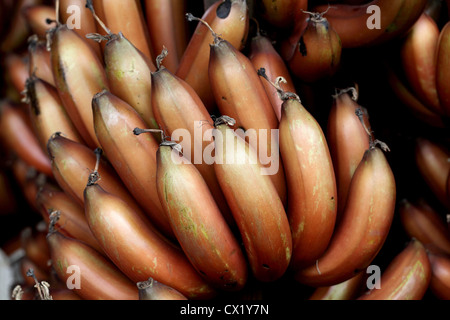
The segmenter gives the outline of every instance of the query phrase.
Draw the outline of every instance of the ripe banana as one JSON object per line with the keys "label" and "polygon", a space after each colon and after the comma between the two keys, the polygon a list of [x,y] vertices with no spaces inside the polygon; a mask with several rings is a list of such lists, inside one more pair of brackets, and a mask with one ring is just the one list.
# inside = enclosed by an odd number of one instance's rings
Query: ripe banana
{"label": "ripe banana", "polygon": [[21,248],[23,249],[25,256],[29,259],[35,264],[42,270],[47,273],[50,271],[49,260],[51,259],[51,255],[50,248],[47,242],[46,237],[46,230],[42,228],[45,225],[41,223],[36,225],[28,227],[22,230],[20,234]]}
{"label": "ripe banana", "polygon": [[82,38],[72,29],[60,24],[51,34],[51,55],[52,69],[56,86],[63,104],[73,123],[88,146],[92,148],[100,147],[94,131],[92,110],[91,106],[92,98],[96,93],[108,88],[108,82],[103,65],[94,50],[88,43],[88,39]]}
{"label": "ripe banana", "polygon": [[244,139],[219,118],[216,122],[215,153],[214,167],[220,184],[231,209],[242,239],[252,273],[257,280],[266,282],[277,280],[287,271],[292,255],[292,237],[288,219],[282,202],[270,178],[263,172],[267,169],[260,164],[256,153]]}
{"label": "ripe banana", "polygon": [[448,117],[450,116],[450,90],[448,84],[450,80],[450,62],[448,58],[450,54],[450,21],[448,21],[441,30],[438,41],[437,57],[436,66],[437,66],[436,83],[440,104],[444,114]]}
{"label": "ripe banana", "polygon": [[423,104],[438,114],[442,114],[442,110],[440,104],[436,88],[436,73],[437,71],[436,58],[440,31],[436,22],[429,16],[425,13],[423,13],[408,33],[404,41],[401,46],[400,54],[402,65],[405,75],[412,90]]}
{"label": "ripe banana", "polygon": [[312,265],[296,273],[296,279],[301,283],[313,286],[330,286],[348,280],[358,272],[364,270],[376,256],[381,249],[388,235],[393,219],[396,200],[396,187],[394,175],[382,150],[372,141],[369,148],[365,153],[353,176],[348,194],[347,203],[340,223],[335,231],[328,247],[324,254]]}
{"label": "ripe banana", "polygon": [[301,12],[301,10],[307,10],[308,4],[308,0],[264,0],[259,2],[256,7],[256,12],[263,20],[276,28],[283,29],[287,29],[293,26],[297,17]]}
{"label": "ripe banana", "polygon": [[293,248],[290,268],[295,271],[310,265],[324,253],[333,234],[336,219],[338,195],[337,194],[335,174],[328,145],[324,134],[319,124],[305,108],[298,97],[283,99],[282,114],[279,128],[280,132],[280,151],[284,167],[287,173],[287,184],[288,194],[287,213],[292,233]]}
{"label": "ripe banana", "polygon": [[[95,169],[90,176],[84,192],[85,212],[89,225],[94,235],[99,241],[104,251],[120,270],[136,283],[147,279],[151,277],[179,291],[189,298],[205,299],[210,298],[216,294],[214,289],[206,282],[194,268],[180,248],[167,240],[151,225],[141,218],[141,215],[120,198],[104,190],[97,182],[98,178],[102,178]],[[99,159],[98,157],[96,167],[98,168]]]}
{"label": "ripe banana", "polygon": [[301,33],[294,51],[287,63],[291,72],[302,81],[308,83],[314,83],[320,80],[331,78],[337,72],[341,62],[342,46],[339,34],[335,31],[333,27],[324,16],[328,11],[320,13],[308,13],[310,16],[307,21],[305,29]]}
{"label": "ripe banana", "polygon": [[445,220],[423,199],[413,202],[413,203],[405,199],[399,203],[399,213],[402,225],[404,229],[409,236],[418,240],[426,246],[443,252],[450,255],[450,234]]}
{"label": "ripe banana", "polygon": [[75,239],[67,237],[62,234],[53,227],[49,227],[49,232],[47,236],[47,240],[50,250],[52,265],[53,269],[62,282],[73,281],[71,277],[74,271],[78,271],[79,281],[79,287],[72,290],[83,299],[90,300],[138,300],[138,291],[132,281],[125,276],[113,263],[87,244]]}
{"label": "ripe banana", "polygon": [[151,278],[146,281],[138,282],[137,285],[139,292],[139,300],[187,300],[186,296],[171,287],[168,286]]}
{"label": "ripe banana", "polygon": [[52,27],[52,23],[47,22],[56,20],[56,16],[54,7],[46,4],[41,4],[39,5],[34,5],[25,7],[22,11],[22,13],[28,26],[30,30],[31,34],[37,35],[41,39],[45,39],[47,30]]}
{"label": "ripe banana", "polygon": [[[198,23],[183,55],[180,61],[179,67],[175,75],[184,80],[195,90],[205,105],[208,111],[212,112],[216,107],[214,98],[211,92],[208,70],[208,65],[210,57],[210,44],[212,44],[214,39],[207,27],[202,23]],[[246,0],[217,0],[213,5],[209,7],[203,15],[202,20],[206,21],[214,30],[233,45],[237,50],[241,50],[246,42],[248,34],[249,22],[249,14]]]}
{"label": "ripe banana", "polygon": [[450,200],[447,196],[446,191],[447,178],[450,172],[450,152],[445,145],[432,141],[428,139],[419,137],[416,141],[415,148],[415,161],[418,169],[422,177],[436,197],[445,207],[450,208]]}
{"label": "ripe banana", "polygon": [[64,132],[68,139],[84,144],[84,142],[62,105],[57,89],[46,82],[36,77],[32,76],[26,81],[26,100],[29,106],[29,114],[33,127],[33,131],[37,137],[43,150],[46,152],[47,143],[51,136],[56,132]]}
{"label": "ripe banana", "polygon": [[[349,88],[338,91],[333,97],[333,103],[329,115],[327,123],[327,139],[336,177],[337,190],[338,194],[337,199],[337,224],[341,220],[347,200],[347,196],[350,184],[355,171],[369,146],[369,141],[366,133],[355,113],[361,107],[358,103],[358,96],[356,88]],[[367,118],[365,122],[369,122]]]}
{"label": "ripe banana", "polygon": [[171,226],[158,197],[156,182],[156,174],[157,166],[156,155],[159,145],[153,136],[136,137],[133,132],[136,127],[143,128],[146,124],[129,104],[107,91],[102,91],[94,96],[92,104],[96,134],[106,156],[126,187],[160,232],[170,237],[174,236]]}
{"label": "ripe banana", "polygon": [[382,273],[380,281],[380,289],[375,288],[360,296],[357,300],[421,300],[428,289],[431,277],[431,268],[426,249],[420,241],[413,239],[390,263],[386,270]]}
{"label": "ripe banana", "polygon": [[28,39],[28,47],[29,69],[29,76],[34,76],[54,86],[55,86],[54,78],[52,73],[50,53],[47,49],[46,42],[37,38],[33,36]]}
{"label": "ripe banana", "polygon": [[428,251],[428,256],[431,266],[432,272],[430,284],[430,290],[438,299],[445,300],[450,300],[450,256],[446,254],[437,253],[432,251]]}
{"label": "ripe banana", "polygon": [[316,288],[309,298],[308,300],[353,300],[360,296],[363,286],[365,278],[366,278],[364,272],[359,272],[358,274],[351,278],[341,283],[331,286],[324,287],[320,287]]}
{"label": "ripe banana", "polygon": [[192,163],[188,161],[180,163],[174,160],[178,153],[163,141],[157,152],[157,179],[158,195],[180,245],[190,262],[206,281],[221,290],[238,291],[243,288],[247,280],[247,263],[238,242],[221,213],[208,187],[201,174]]}

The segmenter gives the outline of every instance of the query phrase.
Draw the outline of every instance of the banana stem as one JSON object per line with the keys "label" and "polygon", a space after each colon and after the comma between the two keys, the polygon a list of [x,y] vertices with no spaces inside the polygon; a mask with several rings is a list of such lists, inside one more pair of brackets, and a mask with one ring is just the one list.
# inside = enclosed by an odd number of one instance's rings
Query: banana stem
{"label": "banana stem", "polygon": [[373,138],[373,132],[368,129],[364,121],[364,112],[360,106],[355,112],[359,119],[364,129],[368,135],[369,137],[369,147],[372,149],[376,147],[378,145],[382,150],[386,152],[390,152],[390,149],[387,144],[379,140]]}
{"label": "banana stem", "polygon": [[190,13],[186,13],[186,17],[188,21],[196,21],[200,22],[208,28],[212,34],[214,38],[214,45],[216,45],[222,41],[224,40],[212,29],[212,28],[206,21],[200,18],[196,17]]}
{"label": "banana stem", "polygon": [[283,77],[280,76],[276,78],[275,83],[271,81],[268,77],[266,73],[265,68],[261,68],[257,70],[257,74],[261,77],[263,78],[271,84],[277,91],[279,98],[283,101],[289,100],[290,99],[294,99],[300,102],[301,102],[301,100],[299,96],[295,93],[289,92],[284,91],[281,87],[281,83],[287,83],[287,80]]}
{"label": "banana stem", "polygon": [[96,162],[94,170],[90,173],[88,180],[87,186],[91,186],[97,184],[100,179],[100,177],[98,171],[102,154],[103,154],[103,150],[100,148],[96,148],[94,152],[95,152],[96,158]]}
{"label": "banana stem", "polygon": [[92,0],[86,0],[86,8],[88,8],[91,12],[94,18],[102,28],[107,34],[106,36],[96,33],[87,34],[85,38],[91,39],[98,42],[111,40],[112,38],[116,36],[112,32],[106,25],[98,16],[95,12],[94,6],[93,5]]}
{"label": "banana stem", "polygon": [[156,61],[156,66],[158,71],[161,70],[163,60],[166,58],[169,53],[167,48],[164,45],[163,48],[160,54],[157,56]]}
{"label": "banana stem", "polygon": [[331,96],[335,99],[337,98],[341,95],[350,92],[352,93],[352,100],[356,101],[354,102],[358,101],[358,90],[354,87],[350,87],[348,88],[339,90],[335,89],[335,94]]}
{"label": "banana stem", "polygon": [[36,276],[35,277],[34,269],[30,268],[27,272],[26,275],[33,278],[35,282],[36,283],[34,287],[37,289],[40,299],[41,300],[52,300],[49,290],[50,285],[45,281],[39,282]]}
{"label": "banana stem", "polygon": [[228,116],[224,115],[212,120],[214,120],[214,126],[216,127],[223,124],[227,125],[231,127],[232,127],[236,124],[236,120]]}

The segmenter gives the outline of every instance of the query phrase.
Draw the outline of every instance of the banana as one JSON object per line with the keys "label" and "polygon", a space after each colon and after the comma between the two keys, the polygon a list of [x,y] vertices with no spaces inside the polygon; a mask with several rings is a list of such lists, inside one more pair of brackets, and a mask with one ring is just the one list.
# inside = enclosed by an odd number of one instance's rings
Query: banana
{"label": "banana", "polygon": [[[56,133],[49,139],[47,148],[52,162],[51,164],[55,179],[58,185],[70,196],[77,201],[80,205],[84,205],[84,199],[83,194],[90,172],[90,168],[96,163],[96,155],[94,151],[84,145],[71,140],[61,135],[61,133]],[[135,200],[123,184],[120,178],[112,167],[106,160],[102,159],[102,164],[99,170],[102,176],[102,180],[99,183],[105,190],[116,195],[128,203],[129,206],[139,213],[142,210]]]}
{"label": "banana", "polygon": [[[138,291],[135,285],[108,259],[91,247],[83,242],[63,235],[56,229],[53,223],[49,227],[47,238],[53,269],[56,274],[63,282],[68,283],[74,280],[69,278],[76,272],[79,277],[79,286],[74,288],[73,291],[82,298],[88,300],[139,300]],[[56,219],[54,215],[51,219]],[[76,269],[72,269],[75,265]]]}
{"label": "banana", "polygon": [[13,97],[10,98],[11,100],[16,101],[20,100],[20,95],[24,90],[26,81],[29,76],[29,62],[26,54],[20,54],[12,52],[4,55],[4,65],[6,73],[6,80],[11,86],[14,92]]}
{"label": "banana", "polygon": [[294,75],[304,82],[309,83],[313,83],[323,79],[329,79],[337,72],[341,62],[342,46],[339,34],[335,31],[333,27],[324,16],[329,10],[319,13],[311,13],[307,12],[310,16],[307,21],[306,27],[300,35],[295,49],[291,57],[287,63],[290,70]]}
{"label": "banana", "polygon": [[360,121],[355,113],[361,107],[358,103],[358,96],[356,88],[349,88],[337,91],[333,98],[333,103],[328,118],[327,123],[326,134],[336,178],[337,190],[338,194],[337,199],[337,224],[341,220],[347,199],[349,187],[354,173],[369,146],[369,142],[367,138],[367,134],[362,126]]}
{"label": "banana", "polygon": [[450,255],[450,234],[445,220],[423,199],[421,199],[412,203],[406,199],[405,199],[399,203],[399,214],[403,228],[410,237],[418,240],[427,247],[431,247]]}
{"label": "banana", "polygon": [[[179,66],[175,75],[184,80],[195,90],[205,105],[208,111],[212,112],[216,106],[215,100],[211,92],[211,89],[208,72],[208,66],[210,55],[210,45],[214,39],[207,27],[202,23],[198,23],[182,57]],[[247,41],[249,25],[249,12],[246,0],[217,0],[214,4],[207,9],[202,16],[202,20],[206,21],[215,31],[239,50],[243,49],[244,45]]]}
{"label": "banana", "polygon": [[436,79],[436,86],[442,110],[446,117],[450,117],[450,90],[448,84],[450,80],[450,63],[448,57],[450,54],[450,21],[448,21],[441,30],[438,41],[437,58],[436,64],[437,68]]}
{"label": "banana", "polygon": [[106,75],[108,79],[111,93],[128,103],[135,109],[150,128],[159,129],[154,116],[151,105],[151,72],[154,72],[156,68],[152,61],[121,33],[116,34],[109,30],[96,14],[95,9],[92,3],[88,2],[89,7],[96,21],[103,27],[107,34],[106,36],[100,36],[96,34],[91,34],[87,36],[93,39],[107,40],[103,50]]}
{"label": "banana", "polygon": [[36,204],[44,221],[48,224],[50,223],[50,214],[55,211],[60,212],[60,218],[55,225],[62,234],[69,237],[82,241],[101,253],[102,250],[96,239],[91,232],[84,213],[84,208],[76,201],[69,196],[57,186],[48,182],[39,188],[36,197]]}
{"label": "banana", "polygon": [[112,33],[117,34],[120,32],[144,54],[147,58],[152,59],[152,49],[147,26],[145,20],[141,2],[137,0],[129,1],[99,0],[94,2],[94,8],[103,22],[110,28]]}
{"label": "banana", "polygon": [[240,135],[230,128],[231,123],[222,117],[216,120],[215,153],[214,168],[223,191],[231,209],[242,239],[252,274],[259,281],[268,282],[277,280],[287,271],[292,255],[292,237],[288,219],[282,202],[272,181],[265,173],[266,168],[260,164],[256,153],[251,147]]}
{"label": "banana", "polygon": [[[256,70],[264,68],[269,79],[274,79],[281,76],[284,80],[283,85],[284,91],[295,93],[296,89],[289,70],[286,64],[272,43],[269,37],[261,34],[258,30],[256,35],[251,38],[248,56]],[[263,85],[278,119],[279,121],[281,118],[281,109],[282,101],[279,97],[278,92],[275,88],[268,83],[264,82]]]}
{"label": "banana", "polygon": [[281,29],[287,29],[293,26],[298,15],[303,10],[307,10],[308,4],[308,0],[264,0],[257,3],[256,10],[257,15],[261,17],[263,20],[276,28]]}
{"label": "banana", "polygon": [[173,158],[177,156],[177,152],[167,141],[163,141],[157,152],[157,179],[158,195],[180,245],[190,262],[208,283],[222,290],[233,291],[240,291],[247,282],[247,263],[239,244],[223,216],[201,174],[191,162],[179,162]]}
{"label": "banana", "polygon": [[148,280],[136,283],[139,291],[139,300],[189,300],[183,294],[176,290],[162,283],[157,281],[150,277]]}
{"label": "banana", "polygon": [[359,272],[358,274],[351,278],[341,283],[331,286],[324,287],[320,287],[316,288],[309,298],[308,300],[353,300],[360,296],[363,286],[365,278],[366,278],[364,272]]}
{"label": "banana", "polygon": [[146,0],[144,3],[147,24],[152,48],[153,48],[153,57],[156,57],[165,47],[170,53],[165,60],[165,67],[169,69],[172,73],[176,73],[182,56],[187,46],[188,40],[188,27],[185,18],[185,14],[187,5],[186,1],[174,0]]}
{"label": "banana", "polygon": [[[315,264],[298,271],[295,278],[301,283],[317,287],[334,285],[349,279],[358,272],[364,270],[376,256],[381,249],[387,237],[393,220],[396,200],[396,187],[395,178],[383,151],[378,145],[379,141],[371,139],[370,144],[354,174],[350,186],[346,206],[343,213],[342,219],[334,232],[329,245],[324,254],[317,260]],[[386,149],[385,145],[381,144],[382,149]]]}
{"label": "banana", "polygon": [[[221,189],[212,165],[203,156],[206,149],[212,142],[212,137],[210,133],[214,129],[211,117],[203,102],[195,91],[188,83],[172,73],[166,68],[158,62],[156,71],[151,74],[152,80],[152,106],[155,117],[160,128],[164,131],[166,135],[171,136],[174,140],[184,138],[180,143],[182,147],[184,155],[189,161],[195,165],[202,175],[211,191],[212,194],[220,209],[230,226],[234,226],[234,221],[232,217],[230,209]],[[158,61],[164,58],[165,51],[159,57]],[[176,137],[179,133],[183,137]]]}
{"label": "banana", "polygon": [[442,113],[436,87],[436,74],[437,70],[436,59],[439,35],[440,31],[436,22],[429,16],[425,13],[423,13],[408,33],[400,49],[400,54],[403,70],[410,86],[412,90],[422,103],[434,112],[438,114]]}
{"label": "banana", "polygon": [[135,283],[146,280],[151,277],[179,291],[189,298],[205,299],[213,297],[217,292],[208,284],[194,268],[182,250],[164,237],[151,225],[142,220],[139,214],[120,198],[104,190],[97,182],[98,178],[102,178],[98,171],[100,157],[98,157],[95,170],[89,177],[87,185],[84,191],[85,213],[90,227],[96,238],[100,240],[103,249],[118,268]]}
{"label": "banana", "polygon": [[428,186],[443,206],[450,209],[450,200],[447,196],[446,189],[447,178],[450,171],[450,152],[446,146],[437,142],[432,141],[422,137],[416,139],[414,154],[415,152],[415,162],[420,174]]}
{"label": "banana", "polygon": [[295,271],[314,263],[325,251],[333,234],[336,218],[338,197],[337,192],[335,174],[327,141],[320,125],[302,104],[298,96],[292,98],[292,93],[281,92],[288,97],[283,98],[282,115],[279,127],[280,133],[280,151],[284,167],[287,173],[287,184],[288,194],[287,213],[292,233],[293,246],[291,264],[291,269]]}
{"label": "banana", "polygon": [[411,113],[415,117],[419,120],[433,127],[441,128],[445,127],[442,117],[438,114],[431,110],[422,103],[400,78],[396,73],[390,66],[386,66],[387,80],[394,93],[407,111]]}
{"label": "banana", "polygon": [[49,273],[50,269],[49,262],[51,258],[51,254],[49,246],[46,240],[46,231],[42,228],[46,224],[39,223],[33,226],[27,227],[21,231],[20,235],[21,239],[21,248],[23,249],[25,256],[29,259],[35,264],[43,271]]}
{"label": "banana", "polygon": [[[272,133],[278,128],[278,119],[258,73],[248,57],[233,47],[231,43],[217,35],[214,30],[210,27],[215,39],[211,49],[209,67],[209,76],[212,92],[219,110],[221,114],[233,118],[236,122],[236,126],[243,129],[249,138],[250,144],[258,153],[261,158],[271,156],[279,160],[279,144],[278,137]],[[283,203],[286,203],[286,182],[284,170],[280,160],[277,171],[270,175],[273,182]],[[201,23],[207,23],[200,18]]]}
{"label": "banana", "polygon": [[46,152],[47,143],[51,136],[56,132],[64,132],[67,137],[72,140],[84,144],[83,140],[62,105],[57,89],[46,82],[32,75],[26,82],[26,100],[29,106],[29,113],[32,124],[33,130],[37,137],[43,150]]}
{"label": "banana", "polygon": [[53,23],[52,21],[56,21],[56,16],[54,7],[50,5],[43,4],[39,5],[28,6],[23,9],[22,13],[30,30],[31,34],[35,34],[41,39],[45,39],[47,30],[51,28]]}
{"label": "banana", "polygon": [[94,148],[100,146],[95,134],[93,123],[92,109],[91,107],[92,97],[97,93],[108,88],[108,80],[102,63],[95,52],[89,44],[87,39],[83,38],[76,33],[73,29],[69,29],[67,25],[60,24],[49,33],[51,53],[51,61],[55,84],[67,113],[83,139],[89,147]]}
{"label": "banana", "polygon": [[164,211],[159,198],[156,184],[157,164],[156,155],[159,145],[153,136],[143,137],[136,137],[132,131],[137,127],[145,127],[145,122],[140,118],[138,113],[128,104],[108,91],[102,91],[94,96],[92,103],[95,130],[100,143],[106,156],[126,187],[160,232],[172,238],[174,235],[168,219]]}
{"label": "banana", "polygon": [[34,36],[33,36],[28,39],[28,47],[29,69],[29,76],[34,76],[48,83],[54,87],[55,85],[54,78],[52,73],[50,52],[47,49],[46,42]]}
{"label": "banana", "polygon": [[20,105],[6,101],[5,101],[0,104],[0,126],[2,129],[0,132],[0,138],[7,148],[16,153],[18,157],[40,172],[50,177],[53,176],[50,159],[41,147],[38,140],[35,135],[28,115],[24,109],[23,105]]}
{"label": "banana", "polygon": [[[352,48],[366,46],[370,45],[376,41],[381,41],[379,37],[384,37],[383,42],[388,40],[409,29],[418,17],[426,4],[427,0],[421,0],[413,1],[413,5],[408,1],[402,0],[398,1],[382,0],[373,0],[363,4],[357,5],[342,4],[336,3],[331,6],[327,5],[322,5],[311,8],[315,12],[322,12],[328,9],[327,18],[330,24],[340,37],[343,48]],[[409,10],[412,8],[416,10]]]}
{"label": "banana", "polygon": [[399,253],[395,257],[381,275],[380,283],[381,289],[374,288],[368,291],[359,297],[358,300],[421,300],[427,291],[429,286],[432,272],[430,262],[428,258],[426,249],[420,241],[412,239],[408,245]]}
{"label": "banana", "polygon": [[431,292],[439,299],[444,300],[450,300],[450,255],[446,254],[437,253],[432,251],[428,251],[428,256],[431,266],[432,272],[431,279],[429,287]]}

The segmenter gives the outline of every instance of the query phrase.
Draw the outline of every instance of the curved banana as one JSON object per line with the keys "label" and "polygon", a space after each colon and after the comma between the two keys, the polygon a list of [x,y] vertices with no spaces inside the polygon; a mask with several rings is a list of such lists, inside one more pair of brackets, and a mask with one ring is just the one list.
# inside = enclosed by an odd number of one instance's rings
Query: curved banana
{"label": "curved banana", "polygon": [[450,234],[445,220],[423,199],[413,202],[403,199],[399,205],[399,213],[402,225],[404,229],[409,236],[418,240],[427,247],[431,247],[450,255]]}
{"label": "curved banana", "polygon": [[[369,141],[366,133],[355,113],[361,106],[357,103],[358,98],[357,89],[353,87],[337,91],[333,98],[333,104],[329,113],[327,124],[326,135],[335,172],[338,196],[337,199],[337,224],[341,219],[347,200],[347,196],[350,184],[354,173],[369,146]],[[366,116],[367,127],[370,127],[369,121]]]}
{"label": "curved banana", "polygon": [[[208,65],[210,57],[210,44],[212,44],[214,39],[207,27],[199,22],[194,32],[180,61],[179,66],[175,75],[184,80],[195,90],[205,105],[208,111],[212,112],[216,108],[215,100],[211,92],[208,70]],[[208,8],[202,17],[215,31],[230,42],[233,46],[239,50],[243,49],[247,39],[249,26],[249,14],[246,0],[217,0],[213,5]]]}
{"label": "curved banana", "polygon": [[47,49],[46,42],[35,37],[30,37],[28,40],[28,46],[29,68],[29,76],[34,76],[54,86],[55,84],[51,64],[51,58],[50,53]]}
{"label": "curved banana", "polygon": [[429,286],[432,272],[426,249],[420,241],[413,239],[390,263],[381,276],[379,289],[375,288],[360,296],[357,300],[421,300],[427,291]]}
{"label": "curved banana", "polygon": [[132,131],[136,128],[145,127],[145,123],[131,106],[108,91],[102,91],[94,96],[92,103],[95,130],[100,143],[107,158],[126,187],[160,232],[172,238],[174,235],[168,219],[164,211],[159,198],[156,184],[157,164],[156,156],[159,145],[154,136],[136,137]]}
{"label": "curved banana", "polygon": [[436,64],[437,68],[436,79],[436,86],[442,110],[447,117],[450,117],[450,89],[448,84],[450,80],[450,62],[448,58],[450,54],[450,21],[448,21],[441,30],[438,41],[437,58]]}
{"label": "curved banana", "polygon": [[181,247],[191,263],[202,276],[206,280],[214,286],[222,290],[233,291],[240,291],[246,283],[248,274],[247,263],[239,244],[223,216],[201,174],[190,161],[183,162],[173,161],[177,156],[177,151],[163,141],[157,152],[157,180],[158,194],[165,212],[169,218],[172,227]]}
{"label": "curved banana", "polygon": [[120,198],[104,190],[97,182],[98,178],[102,178],[95,169],[90,176],[84,191],[85,213],[90,227],[94,235],[99,241],[104,251],[119,269],[129,277],[135,283],[146,280],[151,277],[179,291],[190,299],[205,299],[213,297],[217,292],[207,283],[195,269],[181,249],[165,238],[151,225],[145,222],[136,211]]}
{"label": "curved banana", "polygon": [[447,178],[450,173],[450,152],[446,146],[437,142],[432,141],[428,139],[419,137],[416,141],[415,148],[415,161],[418,169],[422,177],[436,197],[442,204],[448,208],[450,208],[450,200],[447,196],[446,190]]}
{"label": "curved banana", "polygon": [[288,193],[287,213],[292,233],[293,248],[290,268],[295,271],[310,265],[324,253],[332,237],[335,226],[338,198],[334,168],[326,138],[319,124],[305,108],[298,97],[285,99],[282,108],[282,115],[279,128],[280,132],[280,151],[284,167],[287,173],[286,177]]}
{"label": "curved banana", "polygon": [[56,16],[55,9],[53,6],[45,4],[35,4],[37,5],[27,6],[23,8],[22,13],[30,30],[31,34],[35,34],[41,39],[45,39],[47,30],[52,27],[52,23],[48,23],[48,21],[56,21]]}
{"label": "curved banana", "polygon": [[231,209],[242,239],[252,273],[257,280],[266,282],[278,280],[287,270],[292,257],[292,237],[288,219],[282,202],[278,195],[277,191],[270,178],[265,174],[266,168],[259,163],[256,153],[247,142],[226,123],[220,123],[218,119],[216,123],[215,150],[215,156],[214,167],[220,184]]}
{"label": "curved banana", "polygon": [[324,287],[320,287],[316,288],[309,298],[308,300],[353,300],[360,296],[366,276],[365,276],[364,272],[359,272],[358,274],[351,278],[341,283],[331,286]]}
{"label": "curved banana", "polygon": [[372,141],[369,148],[365,153],[353,176],[348,194],[347,203],[340,223],[335,231],[328,247],[324,254],[312,265],[297,272],[295,278],[301,283],[313,286],[327,286],[336,284],[349,279],[357,272],[365,269],[376,256],[381,249],[387,237],[393,220],[396,200],[396,187],[394,175],[382,150]]}
{"label": "curved banana", "polygon": [[279,29],[285,29],[289,28],[293,26],[297,17],[301,12],[303,10],[307,10],[308,6],[308,0],[264,0],[257,3],[255,10],[256,14],[262,18],[265,22],[269,23],[269,25]]}
{"label": "curved banana", "polygon": [[429,16],[425,13],[423,13],[408,33],[404,41],[401,46],[400,54],[403,70],[410,86],[414,93],[423,104],[438,114],[442,114],[442,112],[436,87],[436,73],[437,71],[436,58],[440,31],[436,22]]}
{"label": "curved banana", "polygon": [[320,13],[307,13],[311,16],[307,20],[305,28],[301,34],[294,51],[287,63],[291,72],[301,80],[307,83],[313,83],[323,79],[329,79],[336,73],[340,65],[342,50],[342,46],[339,34],[335,31],[333,27],[324,16],[326,12]]}

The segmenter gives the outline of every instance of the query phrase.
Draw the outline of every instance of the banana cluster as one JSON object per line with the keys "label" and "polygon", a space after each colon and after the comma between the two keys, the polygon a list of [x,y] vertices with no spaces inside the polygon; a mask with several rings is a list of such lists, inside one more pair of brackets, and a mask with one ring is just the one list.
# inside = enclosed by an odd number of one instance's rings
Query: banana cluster
{"label": "banana cluster", "polygon": [[[397,59],[386,58],[386,79],[400,102],[433,129],[446,130],[450,113],[450,29],[446,4],[426,0],[318,1],[296,0],[224,0],[210,1],[156,0],[23,0],[15,2],[0,0],[2,17],[9,12],[11,21],[2,27],[1,48],[6,85],[0,108],[0,138],[5,165],[0,172],[0,209],[6,214],[17,214],[17,197],[11,190],[11,183],[17,184],[31,210],[40,218],[39,227],[28,227],[19,235],[19,247],[25,252],[18,265],[23,277],[13,291],[13,299],[74,300],[210,300],[222,297],[263,298],[264,294],[255,293],[261,285],[281,283],[285,278],[304,289],[306,299],[419,300],[430,294],[437,299],[450,299],[450,230],[441,211],[450,209],[450,152],[445,144],[426,137],[416,140],[414,161],[438,207],[424,199],[400,199],[398,176],[390,161],[388,144],[378,139],[370,109],[362,106],[359,99],[366,89],[355,84],[341,88],[345,56],[354,50],[395,44]],[[368,276],[399,219],[407,244],[388,260],[372,287]],[[310,105],[310,93],[319,91],[329,106]]]}

